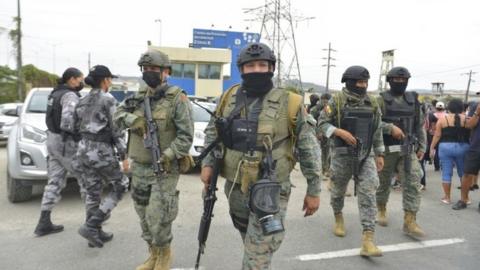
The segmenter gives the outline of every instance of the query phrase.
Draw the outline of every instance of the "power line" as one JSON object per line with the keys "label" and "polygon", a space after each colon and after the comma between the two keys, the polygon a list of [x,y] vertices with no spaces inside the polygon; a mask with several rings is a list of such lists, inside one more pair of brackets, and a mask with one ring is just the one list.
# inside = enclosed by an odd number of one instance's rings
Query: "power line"
{"label": "power line", "polygon": [[461,67],[456,68],[448,70],[434,72],[421,74],[419,75],[415,75],[416,78],[421,77],[426,77],[426,76],[438,74],[451,72],[458,71],[464,69],[466,69],[480,66],[480,64],[475,64],[473,65]]}

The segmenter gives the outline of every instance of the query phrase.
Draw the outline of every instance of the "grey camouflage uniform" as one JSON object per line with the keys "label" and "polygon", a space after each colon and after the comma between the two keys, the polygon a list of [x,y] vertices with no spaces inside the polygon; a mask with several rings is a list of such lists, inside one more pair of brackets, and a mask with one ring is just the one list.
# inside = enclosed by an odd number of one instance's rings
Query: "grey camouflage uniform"
{"label": "grey camouflage uniform", "polygon": [[[51,211],[55,205],[61,198],[61,192],[65,187],[67,183],[66,177],[68,173],[72,176],[76,176],[76,175],[72,167],[72,160],[77,150],[77,144],[71,136],[67,136],[64,142],[62,135],[48,131],[47,134],[47,141],[46,143],[48,155],[47,160],[48,182],[44,189],[41,206],[41,211]],[[62,108],[61,122],[60,125],[61,130],[70,133],[75,133],[75,118],[74,113],[76,105],[78,104],[79,98],[74,92],[68,92],[63,95],[60,101]],[[82,199],[85,198],[85,189],[81,177],[76,177],[79,186]]]}
{"label": "grey camouflage uniform", "polygon": [[[110,93],[106,93],[99,89],[92,89],[89,94],[81,99],[76,109],[78,131],[82,134],[82,139],[79,143],[76,157],[74,163],[74,168],[84,180],[87,192],[85,201],[86,205],[87,217],[92,214],[94,210],[99,209],[107,215],[114,208],[121,199],[123,194],[127,189],[128,183],[128,179],[121,171],[119,163],[114,148],[114,146],[122,160],[125,156],[126,147],[124,140],[124,133],[113,124],[112,117],[116,108],[116,100]],[[112,185],[112,189],[102,202],[101,195],[103,188],[103,180]]]}
{"label": "grey camouflage uniform", "polygon": [[[373,152],[366,160],[358,175],[359,181],[357,185],[358,204],[360,216],[360,220],[364,231],[375,231],[375,221],[377,209],[375,195],[379,182],[374,155],[379,155],[384,153],[384,147],[381,126],[381,122],[380,120],[374,128],[373,146]],[[341,213],[344,206],[344,197],[349,181],[352,177],[352,158],[348,156],[340,154],[334,146],[331,164],[332,174],[332,180],[334,184],[331,194],[331,204],[334,214]],[[322,111],[318,124],[318,131],[328,137],[333,139],[333,134],[338,125],[337,106],[335,98],[331,98],[328,107]],[[338,95],[344,95],[349,98],[345,98],[346,106],[354,106],[364,104],[366,98],[361,98],[345,89]],[[376,116],[381,119],[380,109],[376,111]]]}

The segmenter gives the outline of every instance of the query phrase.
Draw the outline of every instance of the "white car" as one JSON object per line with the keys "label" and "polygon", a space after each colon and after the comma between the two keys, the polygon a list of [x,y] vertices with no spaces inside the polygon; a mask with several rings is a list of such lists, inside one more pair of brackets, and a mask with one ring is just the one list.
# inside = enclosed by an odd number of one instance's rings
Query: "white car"
{"label": "white car", "polygon": [[0,105],[0,141],[6,141],[8,138],[10,131],[12,127],[15,123],[17,121],[19,112],[23,103],[6,103]]}
{"label": "white car", "polygon": [[[194,157],[199,156],[204,149],[204,145],[205,135],[204,131],[210,120],[211,115],[206,111],[202,108],[194,103],[192,103],[193,114],[194,126],[194,136],[192,146],[190,150],[190,154]],[[208,109],[213,112],[215,110],[216,104],[212,103],[204,102],[197,102],[202,106]]]}

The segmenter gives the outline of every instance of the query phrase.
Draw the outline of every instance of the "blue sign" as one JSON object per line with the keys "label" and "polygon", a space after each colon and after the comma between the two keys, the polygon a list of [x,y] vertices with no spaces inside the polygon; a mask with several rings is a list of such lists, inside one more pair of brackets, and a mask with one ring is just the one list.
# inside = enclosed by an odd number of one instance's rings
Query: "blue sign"
{"label": "blue sign", "polygon": [[240,51],[246,44],[260,41],[260,35],[257,33],[224,31],[205,29],[193,29],[193,48],[217,48],[230,49],[232,54],[231,64],[230,79],[224,80],[223,85],[224,91],[235,84],[240,83],[241,79],[240,74],[236,65],[237,58]]}

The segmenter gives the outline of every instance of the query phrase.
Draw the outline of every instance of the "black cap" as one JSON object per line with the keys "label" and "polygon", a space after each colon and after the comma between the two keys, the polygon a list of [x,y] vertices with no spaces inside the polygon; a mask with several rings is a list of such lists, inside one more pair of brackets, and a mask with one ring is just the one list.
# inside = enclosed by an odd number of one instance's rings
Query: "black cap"
{"label": "black cap", "polygon": [[88,76],[95,77],[105,78],[109,77],[114,78],[118,78],[118,76],[113,75],[107,67],[103,65],[95,65],[97,66],[93,66],[90,70]]}

